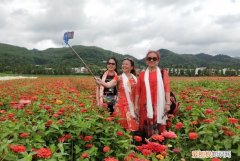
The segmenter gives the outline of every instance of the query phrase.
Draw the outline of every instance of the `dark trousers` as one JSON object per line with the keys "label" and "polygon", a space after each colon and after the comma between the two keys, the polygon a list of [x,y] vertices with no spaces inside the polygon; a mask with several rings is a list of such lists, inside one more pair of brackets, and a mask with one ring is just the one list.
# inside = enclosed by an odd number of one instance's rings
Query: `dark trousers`
{"label": "dark trousers", "polygon": [[114,111],[113,106],[115,106],[111,103],[109,104],[108,105],[108,110],[111,115]]}

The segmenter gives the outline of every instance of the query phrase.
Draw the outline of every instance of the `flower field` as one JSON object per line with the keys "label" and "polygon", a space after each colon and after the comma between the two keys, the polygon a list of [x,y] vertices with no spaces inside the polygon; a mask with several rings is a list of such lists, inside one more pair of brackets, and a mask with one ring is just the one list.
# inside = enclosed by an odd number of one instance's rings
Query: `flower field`
{"label": "flower field", "polygon": [[[136,134],[133,135],[126,131],[117,123],[118,119],[110,116],[105,108],[95,106],[95,83],[93,79],[89,77],[42,77],[35,79],[24,79],[4,81],[0,81],[0,161],[13,161],[20,160],[25,161],[38,160],[59,161],[74,160],[97,161],[101,160],[108,161],[121,161],[174,160],[187,160],[229,160],[238,161],[240,157],[240,127],[239,122],[240,110],[240,77],[220,77],[179,78],[175,77],[171,79],[171,88],[180,103],[180,110],[177,116],[169,116],[169,120],[167,124],[169,130],[159,135],[153,135],[147,143],[141,144],[142,138]],[[198,153],[199,150],[208,152],[211,151],[230,151],[231,156],[224,156],[214,157],[207,153]]]}

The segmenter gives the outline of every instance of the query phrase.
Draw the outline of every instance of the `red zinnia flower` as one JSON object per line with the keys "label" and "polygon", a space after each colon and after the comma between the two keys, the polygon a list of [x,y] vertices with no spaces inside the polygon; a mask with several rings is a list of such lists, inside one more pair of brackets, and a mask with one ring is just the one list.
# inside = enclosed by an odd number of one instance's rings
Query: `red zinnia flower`
{"label": "red zinnia flower", "polygon": [[192,110],[192,106],[187,106],[186,109],[188,111]]}
{"label": "red zinnia flower", "polygon": [[116,132],[117,136],[122,136],[124,134],[122,133],[124,132],[118,131]]}
{"label": "red zinnia flower", "polygon": [[81,158],[89,158],[89,154],[85,152],[81,155]]}
{"label": "red zinnia flower", "polygon": [[183,123],[182,122],[178,122],[177,124],[176,122],[175,128],[177,129],[181,129],[183,127]]}
{"label": "red zinnia flower", "polygon": [[94,145],[92,144],[85,144],[85,145],[86,148],[90,148]]}
{"label": "red zinnia flower", "polygon": [[81,109],[80,112],[82,113],[86,113],[87,111],[87,109]]}
{"label": "red zinnia flower", "polygon": [[51,154],[51,150],[48,148],[39,148],[41,149],[37,150],[37,156],[40,158],[50,158]]}
{"label": "red zinnia flower", "polygon": [[230,136],[234,136],[236,134],[234,132],[225,130],[224,133],[225,135]]}
{"label": "red zinnia flower", "polygon": [[65,137],[63,136],[64,137],[59,137],[58,140],[58,142],[64,142],[65,141]]}
{"label": "red zinnia flower", "polygon": [[117,161],[119,160],[113,157],[108,157],[103,160],[105,161]]}
{"label": "red zinnia flower", "polygon": [[231,123],[236,124],[234,123],[238,123],[238,119],[234,118],[228,118],[228,122]]}
{"label": "red zinnia flower", "polygon": [[45,124],[45,127],[50,127],[50,125],[54,122],[52,120],[48,120]]}
{"label": "red zinnia flower", "polygon": [[197,125],[199,123],[196,121],[192,121],[191,124],[193,125]]}
{"label": "red zinnia flower", "polygon": [[210,161],[222,161],[218,158],[214,158]]}
{"label": "red zinnia flower", "polygon": [[56,122],[58,124],[62,124],[63,122],[63,120],[61,119]]}
{"label": "red zinnia flower", "polygon": [[132,157],[133,158],[137,155],[133,152],[132,152],[128,154],[127,158],[131,159],[132,161]]}
{"label": "red zinnia flower", "polygon": [[81,107],[85,106],[85,104],[83,103],[79,103],[78,106]]}
{"label": "red zinnia flower", "polygon": [[151,138],[157,141],[162,142],[164,139],[165,138],[161,135],[159,135],[155,134],[151,136]]}
{"label": "red zinnia flower", "polygon": [[26,151],[26,147],[22,145],[9,145],[10,150],[16,153],[21,153]]}
{"label": "red zinnia flower", "polygon": [[212,109],[206,109],[205,112],[205,114],[212,114],[213,110],[212,112]]}
{"label": "red zinnia flower", "polygon": [[114,117],[109,117],[105,119],[108,121],[113,121],[114,119]]}
{"label": "red zinnia flower", "polygon": [[9,113],[8,116],[9,119],[14,117],[14,113]]}
{"label": "red zinnia flower", "polygon": [[89,135],[90,136],[85,136],[83,140],[86,141],[91,141],[93,138],[93,136]]}
{"label": "red zinnia flower", "polygon": [[103,153],[104,152],[106,153],[110,151],[110,147],[109,146],[105,146],[103,149]]}
{"label": "red zinnia flower", "polygon": [[65,136],[64,136],[66,140],[68,140],[72,138],[71,134],[65,134]]}
{"label": "red zinnia flower", "polygon": [[143,149],[142,152],[143,155],[146,156],[150,155],[152,152],[151,150]]}
{"label": "red zinnia flower", "polygon": [[29,135],[29,133],[21,133],[18,135],[22,138],[27,138]]}
{"label": "red zinnia flower", "polygon": [[206,123],[210,123],[214,121],[211,119],[203,119],[205,120],[201,120]]}
{"label": "red zinnia flower", "polygon": [[140,142],[142,141],[142,137],[135,135],[133,138],[135,141]]}
{"label": "red zinnia flower", "polygon": [[198,138],[198,134],[195,132],[191,132],[189,134],[188,133],[189,139],[194,140]]}
{"label": "red zinnia flower", "polygon": [[0,110],[1,115],[2,114],[6,112],[5,110]]}
{"label": "red zinnia flower", "polygon": [[55,118],[59,117],[59,114],[55,113],[54,115],[53,113],[53,117],[57,117]]}
{"label": "red zinnia flower", "polygon": [[171,121],[167,121],[166,123],[166,127],[169,128],[172,126],[172,122]]}

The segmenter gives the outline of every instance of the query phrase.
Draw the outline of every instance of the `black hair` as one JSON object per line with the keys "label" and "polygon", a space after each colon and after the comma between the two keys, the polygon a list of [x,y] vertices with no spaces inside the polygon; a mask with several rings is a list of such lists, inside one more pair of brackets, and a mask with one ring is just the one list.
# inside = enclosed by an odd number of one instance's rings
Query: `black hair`
{"label": "black hair", "polygon": [[135,67],[134,62],[131,58],[127,57],[123,59],[123,61],[126,60],[130,61],[131,65],[133,68],[130,72],[131,73],[136,76],[136,71]]}
{"label": "black hair", "polygon": [[108,59],[106,63],[106,67],[107,66],[110,59],[114,60],[116,65],[115,64],[116,67],[114,71],[118,74],[117,67],[118,67],[118,63],[115,57],[112,57],[108,58]]}

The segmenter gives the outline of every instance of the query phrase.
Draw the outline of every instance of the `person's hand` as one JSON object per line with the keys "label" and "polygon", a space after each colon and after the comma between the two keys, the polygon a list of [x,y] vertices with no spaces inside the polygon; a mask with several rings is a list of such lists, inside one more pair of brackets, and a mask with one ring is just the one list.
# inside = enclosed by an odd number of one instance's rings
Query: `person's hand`
{"label": "person's hand", "polygon": [[170,104],[165,104],[165,112],[169,112],[170,110]]}
{"label": "person's hand", "polygon": [[95,81],[97,85],[101,85],[102,80],[99,78],[95,77]]}
{"label": "person's hand", "polygon": [[139,116],[139,107],[137,105],[134,109],[135,114],[138,119]]}

